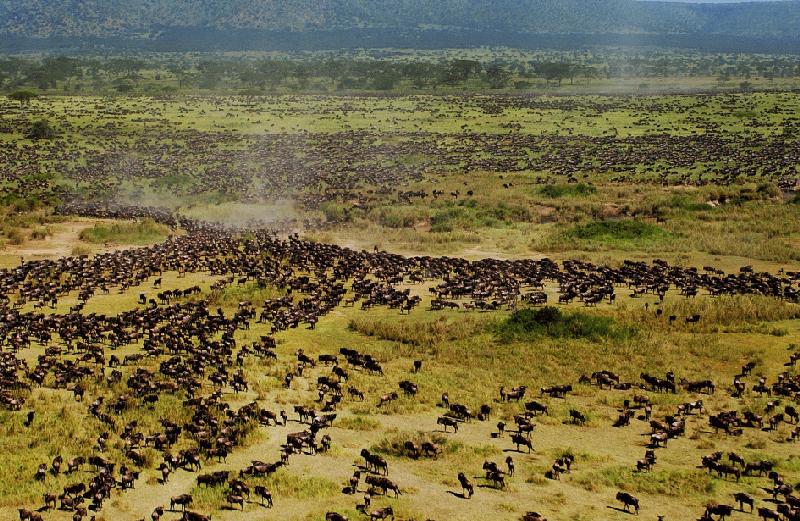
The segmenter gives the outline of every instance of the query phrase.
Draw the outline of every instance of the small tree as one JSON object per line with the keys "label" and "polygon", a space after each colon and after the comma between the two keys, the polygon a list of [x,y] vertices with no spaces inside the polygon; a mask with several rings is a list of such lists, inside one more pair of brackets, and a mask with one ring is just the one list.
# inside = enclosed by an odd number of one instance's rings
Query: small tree
{"label": "small tree", "polygon": [[8,95],[9,99],[17,101],[22,105],[28,105],[32,99],[38,98],[38,93],[32,90],[22,89],[23,90],[18,90]]}
{"label": "small tree", "polygon": [[492,89],[501,89],[506,87],[511,78],[511,73],[501,65],[497,64],[493,64],[488,67],[485,72],[486,76],[486,80]]}
{"label": "small tree", "polygon": [[33,122],[31,127],[26,137],[26,138],[34,140],[45,139],[50,139],[55,136],[55,132],[48,122],[44,120],[38,120]]}

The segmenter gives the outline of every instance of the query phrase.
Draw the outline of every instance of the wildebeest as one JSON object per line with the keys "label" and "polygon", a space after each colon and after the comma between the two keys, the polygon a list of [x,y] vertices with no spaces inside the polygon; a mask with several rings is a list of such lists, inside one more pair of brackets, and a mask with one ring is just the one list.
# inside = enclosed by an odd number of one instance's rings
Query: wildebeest
{"label": "wildebeest", "polygon": [[727,517],[732,515],[733,511],[733,507],[729,505],[719,504],[710,504],[706,506],[705,515],[709,517],[713,515],[714,516],[718,516],[718,520],[723,520]]}
{"label": "wildebeest", "polygon": [[437,424],[443,426],[445,433],[448,427],[452,427],[455,433],[458,433],[458,428],[459,422],[455,419],[448,416],[442,416],[437,419]]}
{"label": "wildebeest", "polygon": [[528,453],[531,453],[533,450],[533,446],[531,440],[524,436],[520,434],[513,434],[511,439],[512,443],[516,446],[516,450],[521,453],[520,446],[524,446],[528,449]]}
{"label": "wildebeest", "polygon": [[394,518],[394,513],[392,507],[384,507],[374,511],[370,513],[370,520],[383,520],[389,518],[393,520]]}
{"label": "wildebeest", "polygon": [[177,496],[171,497],[170,502],[170,510],[175,510],[175,505],[180,506],[183,511],[186,511],[187,507],[192,504],[193,500],[192,496],[189,494],[182,494]]}
{"label": "wildebeest", "polygon": [[753,498],[747,494],[739,492],[733,495],[734,499],[739,505],[739,510],[744,512],[744,505],[748,505],[750,512],[753,512],[755,502]]}
{"label": "wildebeest", "polygon": [[472,497],[474,493],[474,487],[470,480],[466,476],[463,472],[459,472],[457,477],[460,484],[462,488],[462,493],[464,497],[468,499]]}
{"label": "wildebeest", "polygon": [[633,508],[634,513],[638,515],[640,507],[639,500],[630,494],[626,492],[618,492],[615,499],[623,504],[623,509],[627,512],[629,512],[629,508]]}

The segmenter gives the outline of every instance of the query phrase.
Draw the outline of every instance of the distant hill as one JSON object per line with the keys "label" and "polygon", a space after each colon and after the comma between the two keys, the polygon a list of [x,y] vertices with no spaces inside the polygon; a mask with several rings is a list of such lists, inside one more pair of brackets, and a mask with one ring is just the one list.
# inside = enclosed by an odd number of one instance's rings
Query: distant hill
{"label": "distant hill", "polygon": [[380,29],[393,36],[399,31],[421,35],[438,32],[466,32],[472,34],[495,34],[538,35],[547,34],[676,36],[689,35],[736,37],[763,39],[800,40],[800,0],[788,1],[714,4],[625,0],[3,0],[0,4],[0,34],[17,41],[45,38],[66,44],[84,39],[113,39],[117,41],[157,41],[171,35],[214,30],[248,31],[254,46],[260,47],[256,33],[281,32],[312,35],[339,31],[337,41],[348,42],[344,31],[371,31],[375,46],[382,44]]}

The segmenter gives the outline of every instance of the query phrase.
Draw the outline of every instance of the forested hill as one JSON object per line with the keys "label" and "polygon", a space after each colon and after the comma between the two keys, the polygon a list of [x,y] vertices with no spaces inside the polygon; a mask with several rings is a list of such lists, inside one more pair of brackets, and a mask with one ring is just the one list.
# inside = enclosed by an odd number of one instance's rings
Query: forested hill
{"label": "forested hill", "polygon": [[122,38],[132,40],[155,40],[175,30],[234,29],[261,32],[289,31],[304,33],[350,30],[360,31],[382,29],[394,34],[399,30],[418,32],[465,31],[473,33],[560,34],[600,35],[604,34],[669,35],[697,34],[755,38],[800,39],[800,0],[727,4],[695,4],[630,0],[99,0],[3,0],[0,4],[0,35],[27,38]]}

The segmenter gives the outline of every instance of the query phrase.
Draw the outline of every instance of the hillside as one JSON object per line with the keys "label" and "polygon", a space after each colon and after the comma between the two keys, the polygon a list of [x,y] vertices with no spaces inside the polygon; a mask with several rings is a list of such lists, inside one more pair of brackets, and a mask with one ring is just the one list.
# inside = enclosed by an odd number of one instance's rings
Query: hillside
{"label": "hillside", "polygon": [[389,29],[393,31],[465,31],[481,33],[554,34],[724,35],[730,37],[800,39],[800,1],[723,4],[692,4],[672,2],[644,2],[633,0],[472,0],[276,0],[269,1],[213,0],[6,0],[0,4],[0,34],[21,38],[55,38],[82,39],[88,38],[157,39],[176,30],[197,29],[234,29],[264,32],[287,31],[306,33],[318,33],[331,31]]}

